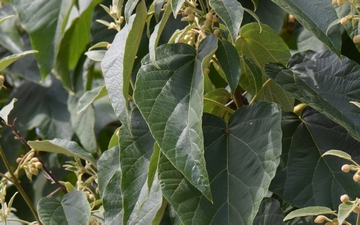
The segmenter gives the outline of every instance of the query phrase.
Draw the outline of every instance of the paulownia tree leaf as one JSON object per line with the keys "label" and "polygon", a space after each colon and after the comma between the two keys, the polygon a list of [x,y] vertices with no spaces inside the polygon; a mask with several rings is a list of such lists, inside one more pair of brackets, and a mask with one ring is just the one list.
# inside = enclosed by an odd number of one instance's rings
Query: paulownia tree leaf
{"label": "paulownia tree leaf", "polygon": [[204,39],[200,44],[198,52],[191,46],[184,44],[165,44],[157,48],[157,63],[161,69],[157,69],[147,55],[142,61],[142,66],[138,72],[134,94],[135,101],[146,121],[149,126],[151,132],[164,154],[179,171],[197,188],[210,200],[211,196],[209,181],[205,166],[203,142],[203,136],[201,126],[201,121],[203,101],[203,69],[209,62],[217,47],[217,38],[214,34]]}
{"label": "paulownia tree leaf", "polygon": [[128,107],[128,95],[131,76],[136,56],[141,39],[147,15],[147,11],[145,1],[141,1],[137,7],[136,14],[131,17],[128,22],[116,36],[110,48],[106,53],[101,65],[104,75],[105,83],[111,103],[114,109],[116,115],[123,124],[128,125],[129,116]]}
{"label": "paulownia tree leaf", "polygon": [[181,175],[163,155],[159,163],[159,177],[162,184],[162,189],[164,196],[175,210],[184,224],[230,224],[245,224],[252,225],[262,199],[266,194],[271,180],[275,175],[281,152],[281,113],[280,108],[276,103],[259,102],[241,108],[230,116],[228,124],[216,116],[205,114],[203,118],[203,126],[206,152],[205,153],[206,163],[211,183],[211,188],[213,195],[213,203],[210,202]]}
{"label": "paulownia tree leaf", "polygon": [[176,18],[178,13],[180,10],[182,6],[185,1],[186,0],[171,0],[171,7],[173,12],[173,16]]}
{"label": "paulownia tree leaf", "polygon": [[88,225],[90,217],[90,206],[84,193],[80,191],[72,191],[72,192],[65,194],[61,201],[56,198],[52,198],[44,197],[40,200],[37,206],[40,220],[43,224],[53,225],[58,224],[71,225],[69,224]]}
{"label": "paulownia tree leaf", "polygon": [[[334,21],[338,19],[337,14],[331,2],[331,1],[316,0],[310,1],[284,0],[272,0],[290,14],[295,16],[298,21],[324,43],[334,52],[339,56],[341,52],[341,34],[340,25],[335,25],[326,35],[326,31],[329,25]],[[327,15],[325,16],[318,16],[320,15]]]}
{"label": "paulownia tree leaf", "polygon": [[11,55],[1,59],[0,62],[0,71],[2,71],[11,64],[17,60],[29,54],[32,54],[37,53],[39,52],[34,50],[30,50],[20,53]]}
{"label": "paulownia tree leaf", "polygon": [[124,212],[123,219],[123,223],[127,224],[130,217],[136,215],[140,207],[136,211],[134,207],[141,202],[141,192],[145,186],[147,187],[146,181],[148,176],[149,164],[150,158],[153,152],[154,140],[145,121],[144,120],[139,110],[136,108],[131,112],[130,124],[129,126],[130,130],[123,126],[120,129],[119,140],[120,138],[120,165],[122,174],[121,179],[121,188],[123,199],[123,208]]}
{"label": "paulownia tree leaf", "polygon": [[275,225],[285,225],[285,221],[284,223],[283,220],[285,216],[281,208],[279,201],[273,198],[264,198],[261,203],[258,213],[255,218],[254,220],[254,224],[264,224]]}
{"label": "paulownia tree leaf", "polygon": [[49,152],[53,152],[81,158],[90,162],[96,166],[96,162],[93,156],[89,153],[80,147],[76,142],[72,141],[65,140],[59,139],[53,139],[55,140],[34,141],[28,141],[28,144],[34,149],[35,149],[39,151]]}
{"label": "paulownia tree leaf", "polygon": [[346,128],[350,135],[360,141],[360,110],[354,105],[348,102],[353,101],[360,102],[360,82],[357,71],[360,70],[360,66],[355,62],[342,55],[340,60],[336,54],[328,50],[319,52],[308,51],[296,54],[289,60],[287,68],[281,65],[275,64],[268,64],[265,68],[266,74],[278,84],[298,99],[314,108],[339,124]]}
{"label": "paulownia tree leaf", "polygon": [[237,39],[240,28],[242,22],[244,11],[243,7],[242,6],[238,1],[234,0],[210,0],[209,3],[212,8],[221,19],[224,23],[229,31],[231,38],[232,43],[235,43],[236,39]]}
{"label": "paulownia tree leaf", "polygon": [[336,209],[340,203],[340,196],[346,192],[353,199],[358,196],[360,189],[360,184],[353,181],[351,173],[345,173],[341,171],[341,166],[349,162],[341,158],[334,156],[322,156],[323,153],[331,149],[340,149],[350,154],[355,161],[360,161],[360,143],[349,135],[344,128],[337,124],[320,113],[309,107],[307,107],[302,111],[300,119],[295,113],[284,113],[282,125],[283,135],[281,162],[275,177],[271,183],[270,190],[280,195],[284,200],[297,207],[314,206],[324,206],[332,209]]}
{"label": "paulownia tree leaf", "polygon": [[262,75],[263,77],[262,71],[255,62],[254,60],[245,56],[241,56],[241,63],[242,69],[240,77],[239,85],[245,90],[249,92],[251,95],[255,95],[260,92],[261,88],[262,88],[263,80]]}
{"label": "paulownia tree leaf", "polygon": [[118,146],[116,146],[104,152],[103,153],[97,162],[98,172],[98,177],[99,193],[103,203],[104,211],[105,225],[117,224],[122,224],[122,212],[123,214],[122,205],[122,197],[120,189],[121,171],[119,161],[119,153],[120,151]]}
{"label": "paulownia tree leaf", "polygon": [[103,97],[107,95],[106,87],[104,86],[99,86],[89,91],[85,92],[83,96],[79,99],[77,112],[78,114],[82,112],[88,108],[92,103],[98,99]]}

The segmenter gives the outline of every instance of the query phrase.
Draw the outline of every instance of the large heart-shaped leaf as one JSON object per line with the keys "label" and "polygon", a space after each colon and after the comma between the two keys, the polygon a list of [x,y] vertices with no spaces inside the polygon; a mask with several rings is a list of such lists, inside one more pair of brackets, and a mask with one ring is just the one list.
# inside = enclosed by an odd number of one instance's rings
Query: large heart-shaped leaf
{"label": "large heart-shaped leaf", "polygon": [[38,204],[38,210],[40,221],[44,224],[52,225],[59,224],[69,225],[73,224],[84,225],[88,225],[90,217],[90,206],[84,193],[80,191],[74,191],[69,193],[65,194],[61,201],[56,198],[51,198],[45,197],[41,199]]}
{"label": "large heart-shaped leaf", "polygon": [[230,116],[228,124],[216,116],[205,114],[203,120],[203,126],[206,149],[205,153],[207,168],[211,182],[211,189],[213,193],[213,203],[210,202],[185,179],[172,165],[165,157],[161,157],[159,164],[159,177],[162,183],[162,189],[165,197],[173,207],[184,224],[252,224],[261,202],[266,193],[277,168],[281,151],[281,114],[279,106],[273,103],[262,102],[243,107]]}
{"label": "large heart-shaped leaf", "polygon": [[340,203],[340,196],[346,192],[351,198],[357,197],[360,190],[360,184],[353,181],[351,173],[345,173],[341,171],[341,165],[350,162],[335,156],[322,156],[322,154],[331,149],[339,149],[345,151],[352,156],[355,161],[360,161],[360,156],[359,151],[360,147],[360,143],[351,137],[344,128],[329,119],[320,113],[309,107],[302,110],[301,119],[295,113],[285,113],[283,117],[282,127],[283,133],[283,152],[281,158],[281,162],[275,177],[271,183],[270,190],[278,194],[291,204],[298,207],[311,206],[326,206],[332,209],[336,209]]}
{"label": "large heart-shaped leaf", "polygon": [[360,66],[355,62],[343,56],[339,59],[333,52],[327,50],[319,52],[308,51],[296,54],[290,59],[286,69],[283,65],[273,64],[266,65],[265,69],[268,76],[298,99],[314,108],[328,117],[346,128],[350,135],[360,141],[360,111],[355,105],[348,103],[351,101],[360,102],[360,82],[356,71],[360,70]]}
{"label": "large heart-shaped leaf", "polygon": [[129,124],[128,99],[130,80],[136,56],[141,39],[147,15],[146,6],[144,1],[142,1],[137,7],[136,14],[131,17],[128,22],[116,36],[110,48],[106,53],[101,65],[104,73],[104,77],[110,100],[116,115],[123,124]]}
{"label": "large heart-shaped leaf", "polygon": [[156,68],[148,56],[142,60],[142,65],[137,76],[134,98],[136,103],[150,128],[152,134],[159,145],[162,151],[175,167],[197,188],[210,200],[211,196],[209,181],[205,166],[203,140],[203,136],[201,126],[201,121],[203,101],[203,69],[207,66],[217,47],[217,38],[214,34],[201,41],[198,52],[191,46],[184,44],[169,44],[158,47],[157,52],[157,63],[161,69]]}
{"label": "large heart-shaped leaf", "polygon": [[123,126],[120,129],[120,165],[122,174],[121,183],[121,189],[124,201],[123,202],[124,215],[123,218],[123,223],[126,225],[132,213],[136,215],[138,210],[133,209],[139,200],[141,191],[146,184],[148,173],[150,158],[153,152],[154,140],[145,121],[137,108],[135,108],[131,114],[129,130]]}
{"label": "large heart-shaped leaf", "polygon": [[120,151],[118,146],[116,146],[104,152],[103,153],[97,162],[98,172],[98,180],[99,190],[105,212],[104,213],[105,225],[117,224],[121,224],[123,211],[122,208],[122,197],[120,189],[120,185],[121,173],[119,161],[119,153]]}
{"label": "large heart-shaped leaf", "polygon": [[232,43],[235,43],[235,41],[238,36],[238,35],[242,21],[244,12],[244,10],[242,6],[238,1],[234,0],[210,0],[209,3],[212,8],[225,24],[230,33]]}
{"label": "large heart-shaped leaf", "polygon": [[[297,20],[306,28],[310,31],[333,51],[338,55],[340,55],[341,49],[341,34],[340,25],[335,25],[327,34],[326,31],[329,25],[334,21],[338,19],[337,14],[333,6],[330,1],[316,0],[308,1],[286,0],[272,0],[290,14],[295,16]],[[327,15],[325,16],[318,16],[320,15]]]}

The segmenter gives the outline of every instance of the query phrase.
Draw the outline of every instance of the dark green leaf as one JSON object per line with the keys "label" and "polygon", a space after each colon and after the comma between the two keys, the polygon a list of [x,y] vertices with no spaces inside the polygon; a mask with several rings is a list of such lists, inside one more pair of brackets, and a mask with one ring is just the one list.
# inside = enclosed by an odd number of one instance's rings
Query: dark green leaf
{"label": "dark green leaf", "polygon": [[256,63],[252,59],[242,55],[241,60],[242,72],[240,76],[240,83],[239,83],[242,88],[247,91],[253,96],[260,92],[263,83],[262,72],[261,70]]}
{"label": "dark green leaf", "polygon": [[213,193],[213,203],[210,202],[184,178],[182,174],[173,167],[166,157],[161,157],[159,164],[159,177],[162,183],[162,189],[165,197],[175,210],[184,224],[230,224],[247,224],[251,225],[260,205],[261,201],[266,194],[271,180],[275,175],[275,171],[278,165],[281,151],[281,115],[279,106],[273,103],[262,102],[243,107],[231,115],[227,126],[220,118],[205,113],[203,120],[203,126],[206,151],[205,150],[206,163],[211,183],[211,189]]}
{"label": "dark green leaf", "polygon": [[360,83],[357,72],[360,68],[357,63],[343,56],[339,59],[335,54],[328,50],[320,52],[308,51],[296,54],[288,61],[288,69],[281,65],[273,64],[266,65],[265,69],[268,76],[298,99],[314,108],[336,122],[345,127],[352,136],[360,141],[360,110],[354,105],[348,102],[353,101],[360,102]]}
{"label": "dark green leaf", "polygon": [[217,116],[221,118],[225,118],[229,116],[229,111],[225,110],[225,109],[220,107],[213,103],[208,101],[206,101],[206,99],[210,99],[217,102],[225,107],[226,103],[228,103],[229,100],[231,96],[227,90],[223,88],[219,88],[209,92],[204,95],[205,100],[204,103],[203,111]]}
{"label": "dark green leaf", "polygon": [[240,62],[240,58],[235,47],[230,43],[225,40],[220,40],[219,38],[218,44],[218,48],[215,54],[220,65],[225,74],[233,96],[234,94],[236,89],[238,85],[241,71]]}
{"label": "dark green leaf", "polygon": [[281,225],[286,225],[283,221],[284,217],[285,217],[283,212],[282,211],[280,204],[276,199],[270,198],[264,198],[261,203],[258,213],[255,218],[254,220],[254,224],[258,224]]}
{"label": "dark green leaf", "polygon": [[37,150],[40,151],[49,152],[53,152],[81,158],[90,162],[96,166],[96,162],[94,158],[91,154],[80,147],[76,142],[58,139],[53,139],[55,140],[34,141],[28,141],[28,143],[32,148]]}
{"label": "dark green leaf", "polygon": [[143,196],[140,196],[143,189],[148,186],[146,182],[148,175],[149,164],[151,155],[152,155],[154,144],[154,140],[145,121],[137,108],[135,108],[132,112],[130,120],[130,130],[123,126],[120,129],[120,165],[122,174],[121,183],[121,188],[123,199],[124,199],[123,204],[124,213],[123,218],[123,224],[128,224],[131,215],[137,215],[139,208],[137,210],[134,208],[139,202]]}
{"label": "dark green leaf", "polygon": [[97,162],[98,172],[98,181],[100,196],[103,202],[105,223],[106,225],[115,224],[122,224],[122,212],[123,214],[122,205],[122,197],[120,189],[121,172],[120,168],[119,157],[119,148],[120,147],[116,146],[104,152],[103,153]]}
{"label": "dark green leaf", "polygon": [[234,0],[210,0],[209,3],[212,8],[225,24],[230,33],[232,43],[236,43],[235,42],[238,36],[243,17],[244,11],[243,7],[242,6],[238,1]]}
{"label": "dark green leaf", "polygon": [[203,69],[210,60],[217,47],[217,36],[212,35],[201,41],[198,54],[193,47],[183,44],[161,45],[157,50],[157,63],[161,69],[157,69],[148,56],[143,59],[142,64],[137,76],[134,98],[136,103],[149,126],[152,134],[159,145],[162,151],[169,159],[174,166],[183,173],[185,177],[209,199],[211,199],[211,195],[208,177],[205,166],[203,143],[203,136],[201,128],[201,123],[203,95]]}
{"label": "dark green leaf", "polygon": [[41,199],[38,204],[38,211],[40,219],[43,224],[53,225],[57,224],[70,225],[76,224],[81,225],[88,225],[90,217],[90,206],[84,193],[80,191],[74,191],[67,194],[66,193],[60,202],[57,198],[51,198],[45,197]]}
{"label": "dark green leaf", "polygon": [[336,209],[340,203],[340,196],[346,192],[352,199],[359,195],[360,188],[360,184],[353,181],[351,173],[345,173],[341,171],[341,166],[349,161],[333,156],[328,156],[322,157],[323,153],[330,149],[342,149],[352,156],[355,161],[359,161],[360,157],[359,153],[360,143],[351,137],[344,128],[307,106],[301,113],[301,118],[293,113],[285,113],[283,117],[282,129],[283,131],[283,152],[281,158],[281,162],[275,177],[271,183],[270,190],[278,194],[288,202],[297,207],[301,207],[318,205],[327,207],[331,209]]}
{"label": "dark green leaf", "polygon": [[129,21],[116,36],[112,45],[106,53],[101,65],[103,70],[105,82],[108,91],[109,97],[116,115],[123,124],[129,124],[128,99],[128,95],[131,76],[136,56],[142,35],[147,15],[145,1],[141,1],[137,7],[136,14],[132,16]]}
{"label": "dark green leaf", "polygon": [[[295,16],[297,20],[306,28],[310,31],[333,51],[338,55],[340,55],[341,49],[341,36],[340,25],[334,26],[326,35],[326,31],[328,27],[334,20],[338,19],[336,12],[331,2],[332,1],[326,1],[318,0],[308,1],[286,0],[272,0],[290,14]],[[325,16],[318,16],[320,15],[327,15]]]}

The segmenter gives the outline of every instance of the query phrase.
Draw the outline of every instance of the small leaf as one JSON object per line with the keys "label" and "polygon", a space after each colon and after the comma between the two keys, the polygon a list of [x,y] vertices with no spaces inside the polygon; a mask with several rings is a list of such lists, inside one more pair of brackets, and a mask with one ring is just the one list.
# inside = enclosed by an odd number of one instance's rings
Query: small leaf
{"label": "small leaf", "polygon": [[345,219],[349,217],[349,216],[353,211],[360,203],[360,200],[358,199],[357,199],[354,201],[344,202],[339,205],[338,212],[338,224],[343,224],[343,221],[345,221]]}
{"label": "small leaf", "polygon": [[97,62],[101,62],[105,56],[106,52],[106,50],[90,50],[86,52],[85,51],[85,55],[91,59],[92,60]]}
{"label": "small leaf", "polygon": [[18,100],[15,98],[13,98],[12,101],[5,106],[0,110],[0,117],[4,120],[7,125],[8,123],[8,117],[14,107],[14,103]]}
{"label": "small leaf", "polygon": [[100,42],[95,44],[88,49],[89,51],[94,49],[97,48],[107,48],[107,46],[111,43],[107,42],[103,41],[104,42]]}
{"label": "small leaf", "polygon": [[315,216],[323,214],[330,214],[334,215],[334,211],[327,207],[319,206],[311,206],[305,208],[297,209],[289,213],[284,219],[284,221],[292,219],[296,217],[311,216]]}
{"label": "small leaf", "polygon": [[65,194],[61,201],[56,198],[52,198],[44,197],[40,199],[37,206],[40,219],[43,224],[67,224],[88,225],[90,217],[90,206],[84,193],[80,191],[72,191],[72,192]]}
{"label": "small leaf", "polygon": [[171,7],[173,12],[173,16],[176,18],[178,13],[180,10],[182,6],[185,1],[186,0],[171,0]]}
{"label": "small leaf", "polygon": [[350,103],[356,105],[359,109],[360,107],[360,103],[359,102],[351,101],[350,102]]}
{"label": "small leaf", "polygon": [[90,105],[95,101],[98,99],[103,97],[107,95],[106,87],[104,86],[100,86],[98,87],[86,92],[85,93],[79,100],[77,114],[79,114],[82,112]]}
{"label": "small leaf", "polygon": [[331,156],[336,156],[340,158],[347,159],[345,160],[350,160],[350,161],[352,160],[351,156],[347,153],[343,151],[339,150],[330,150],[326,152],[321,156],[333,155]]}
{"label": "small leaf", "polygon": [[0,25],[5,21],[10,18],[14,16],[15,15],[11,15],[4,17],[0,19]]}
{"label": "small leaf", "polygon": [[218,44],[218,48],[216,52],[215,53],[218,61],[220,65],[226,76],[229,85],[231,90],[233,96],[235,92],[239,82],[241,70],[240,63],[240,58],[235,47],[230,43],[224,40],[219,39]]}
{"label": "small leaf", "polygon": [[235,43],[236,39],[237,39],[240,28],[242,22],[244,11],[243,7],[242,6],[238,1],[234,0],[221,0],[223,1],[215,0],[210,0],[209,3],[212,8],[225,24],[230,33],[231,37],[232,43]]}
{"label": "small leaf", "polygon": [[92,155],[88,152],[81,148],[76,142],[72,141],[65,140],[59,139],[52,139],[54,140],[34,141],[28,141],[27,143],[34,149],[39,151],[50,152],[58,153],[72,156],[82,158],[80,159],[86,160],[90,162],[94,165],[96,165],[96,161]]}
{"label": "small leaf", "polygon": [[3,58],[0,60],[0,71],[2,71],[11,64],[17,60],[27,55],[37,53],[39,52],[35,50],[30,50],[18,54],[14,54]]}

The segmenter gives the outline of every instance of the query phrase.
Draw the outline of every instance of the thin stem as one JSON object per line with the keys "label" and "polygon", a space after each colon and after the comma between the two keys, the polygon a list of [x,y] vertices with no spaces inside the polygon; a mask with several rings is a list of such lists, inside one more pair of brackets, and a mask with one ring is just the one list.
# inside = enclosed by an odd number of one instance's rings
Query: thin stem
{"label": "thin stem", "polygon": [[211,103],[227,111],[232,114],[232,113],[236,112],[235,111],[218,102],[214,100],[208,98],[204,98],[204,101],[206,101]]}
{"label": "thin stem", "polygon": [[12,181],[15,186],[27,204],[38,223],[41,224],[41,223],[36,210],[33,205],[31,201],[24,190],[20,184],[18,180],[12,171],[9,163],[1,146],[0,147],[0,155],[3,161],[6,168],[10,174],[12,179]]}
{"label": "thin stem", "polygon": [[[64,194],[68,193],[66,189],[63,185],[59,183],[58,179],[56,179],[46,166],[44,164],[41,159],[37,157],[39,161],[42,165],[42,168],[45,173],[46,177],[47,177],[53,182],[61,189]],[[15,118],[12,124],[8,124],[3,121],[4,124],[12,129],[12,133],[15,135],[15,139],[21,141],[28,151],[31,151],[32,148],[28,145],[27,141],[24,139],[16,128],[15,125],[16,120]]]}

